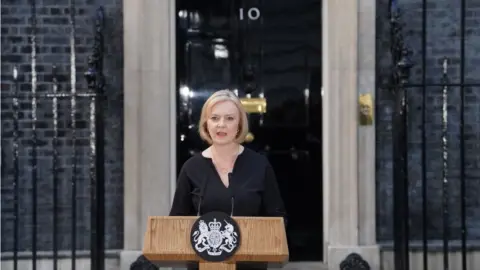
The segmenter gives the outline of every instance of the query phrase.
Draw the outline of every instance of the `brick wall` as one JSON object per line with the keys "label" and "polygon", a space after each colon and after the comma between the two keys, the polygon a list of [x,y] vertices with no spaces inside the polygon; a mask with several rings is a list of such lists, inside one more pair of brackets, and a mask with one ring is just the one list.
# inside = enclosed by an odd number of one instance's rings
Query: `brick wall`
{"label": "brick wall", "polygon": [[[480,157],[480,74],[476,69],[480,60],[480,34],[478,26],[480,19],[480,5],[478,1],[467,0],[466,25],[466,40],[465,59],[460,59],[460,1],[437,0],[428,2],[426,37],[427,41],[426,51],[422,52],[422,0],[400,0],[398,5],[404,11],[403,20],[406,24],[404,32],[408,45],[413,51],[412,59],[416,64],[412,71],[410,83],[422,84],[422,54],[426,54],[426,73],[427,83],[441,83],[442,73],[442,63],[444,56],[449,59],[448,74],[450,83],[460,83],[460,64],[465,63],[465,83],[479,83],[479,86],[465,88],[465,134],[466,194],[468,239],[480,239]],[[428,239],[442,239],[442,129],[442,87],[429,85],[426,89],[426,154],[428,222]],[[392,152],[391,119],[393,111],[393,100],[388,90],[379,85],[377,96],[378,113],[377,118],[377,188],[378,240],[391,240],[393,224],[392,200],[393,168]],[[409,167],[410,223],[411,237],[418,240],[422,238],[422,117],[422,88],[410,88],[408,94],[409,101],[408,142],[409,151],[408,155]],[[451,239],[460,239],[460,87],[449,87],[448,93],[448,190],[450,201],[448,209],[450,217]],[[389,68],[388,0],[377,0],[377,13],[377,54],[379,81],[385,83]]]}
{"label": "brick wall", "polygon": [[[122,12],[122,0],[76,0],[76,48],[75,46],[77,91],[82,92],[86,90],[86,81],[83,74],[86,70],[87,58],[92,52],[94,33],[93,28],[95,11],[101,4],[106,8],[106,26],[105,37],[106,49],[104,73],[106,77],[105,130],[106,144],[105,148],[106,196],[106,247],[110,249],[123,247],[123,99]],[[31,56],[30,33],[31,1],[24,0],[8,1],[2,1],[1,34],[2,59],[1,70],[2,163],[1,204],[2,251],[12,251],[14,218],[13,205],[13,178],[12,131],[13,125],[12,99],[7,95],[13,93],[12,71],[15,64],[19,69],[19,87],[22,94],[31,91]],[[61,91],[70,91],[70,61],[69,34],[72,29],[69,24],[70,5],[68,0],[37,1],[37,54],[38,92],[52,91],[52,66],[57,65]],[[53,206],[52,144],[53,124],[51,99],[39,98],[37,112],[38,156],[38,177],[36,182],[38,191],[36,211],[38,222],[37,246],[39,250],[52,250]],[[76,182],[76,219],[75,224],[77,240],[76,249],[89,249],[90,231],[89,150],[89,99],[77,98],[77,161],[78,167]],[[70,114],[70,100],[60,101],[59,118],[60,162],[59,185],[56,187],[59,193],[59,203],[58,244],[60,249],[70,249],[72,215],[71,198],[73,153],[71,144],[72,138]],[[32,182],[30,157],[32,148],[29,140],[31,135],[31,99],[24,95],[20,100],[20,178],[17,184],[19,189],[19,247],[21,251],[32,250]]]}
{"label": "brick wall", "polygon": [[[107,248],[122,248],[123,228],[123,158],[122,117],[123,113],[122,60],[122,2],[118,0],[84,0],[75,2],[77,9],[77,45],[76,49],[77,65],[77,88],[82,90],[86,87],[83,75],[93,42],[93,14],[98,5],[104,5],[107,13],[105,72],[107,81],[106,128],[106,176],[107,185],[106,204]],[[51,77],[52,65],[57,65],[62,91],[69,91],[69,0],[51,1],[44,0],[37,8],[38,34],[38,92],[51,90]],[[460,45],[459,33],[460,4],[445,0],[437,0],[428,4],[427,43],[427,82],[439,84],[441,77],[441,62],[444,56],[450,58],[449,75],[451,83],[459,83]],[[13,92],[12,75],[13,66],[18,65],[20,72],[20,91],[30,92],[30,56],[29,29],[30,8],[29,1],[24,0],[2,1],[1,35],[2,59],[2,94],[9,93]],[[392,145],[391,134],[392,98],[387,89],[379,87],[377,94],[377,184],[378,240],[392,240]],[[441,88],[437,87],[427,87],[427,167],[429,238],[440,239],[442,230]],[[480,239],[480,200],[477,194],[480,188],[480,87],[466,88],[465,126],[466,138],[467,213],[468,239]],[[51,148],[52,130],[51,101],[43,100],[38,105],[38,135],[41,146],[38,150],[38,248],[49,251],[52,247],[52,197]],[[421,115],[422,105],[421,88],[410,88],[409,93],[410,107],[409,130],[409,161],[411,232],[415,239],[421,239],[422,213]],[[1,188],[2,194],[2,251],[11,251],[13,246],[13,233],[12,120],[12,104],[10,99],[2,95],[2,181]],[[80,113],[77,119],[79,127],[77,131],[79,148],[77,190],[77,249],[88,249],[89,241],[88,136],[88,101],[79,101],[77,107]],[[31,100],[25,97],[21,102],[21,134],[20,158],[21,172],[19,186],[20,194],[20,250],[31,249],[32,206],[29,152]],[[63,101],[60,108],[61,144],[61,183],[57,188],[61,192],[59,210],[61,221],[59,225],[59,244],[62,249],[70,248],[71,198],[71,169],[70,120],[69,101]],[[459,172],[460,165],[459,146],[459,87],[451,87],[449,91],[449,189],[451,200],[449,207],[452,238],[458,239],[460,235]],[[413,59],[417,64],[412,73],[411,83],[421,83],[421,41],[422,29],[420,0],[401,0],[399,5],[404,12],[405,28],[408,43],[414,52]],[[480,34],[478,30],[480,4],[471,0],[467,4],[467,33],[465,66],[467,83],[480,83],[480,75],[474,68],[480,61]],[[377,52],[379,81],[385,81],[389,65],[388,48],[388,0],[377,0],[378,29]]]}

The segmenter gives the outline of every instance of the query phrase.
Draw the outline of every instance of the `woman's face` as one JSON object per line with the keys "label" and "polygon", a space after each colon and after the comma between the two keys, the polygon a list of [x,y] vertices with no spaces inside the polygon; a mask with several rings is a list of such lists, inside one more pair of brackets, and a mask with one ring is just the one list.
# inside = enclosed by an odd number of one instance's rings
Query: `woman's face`
{"label": "woman's face", "polygon": [[207,121],[207,129],[210,136],[214,144],[218,144],[222,145],[232,143],[235,139],[238,133],[240,117],[239,112],[235,104],[231,101],[222,101],[217,103],[212,107],[211,112]]}

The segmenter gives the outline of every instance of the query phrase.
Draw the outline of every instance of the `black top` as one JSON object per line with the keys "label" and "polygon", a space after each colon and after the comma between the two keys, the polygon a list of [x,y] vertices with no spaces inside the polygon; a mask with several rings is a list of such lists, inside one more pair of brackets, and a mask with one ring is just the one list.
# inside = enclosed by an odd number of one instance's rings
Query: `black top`
{"label": "black top", "polygon": [[[196,216],[200,209],[200,215],[208,212],[217,211],[223,212],[229,215],[233,212],[233,216],[283,216],[286,224],[286,215],[284,206],[273,169],[265,156],[245,147],[242,153],[238,156],[229,179],[229,188],[225,186],[216,170],[211,158],[205,157],[201,154],[196,154],[186,161],[182,167],[177,181],[177,185],[172,207],[170,212],[171,216]],[[238,264],[237,269],[266,269],[266,265],[248,264]],[[195,266],[187,268],[195,269]]]}
{"label": "black top", "polygon": [[233,209],[233,216],[280,216],[285,217],[285,210],[273,169],[266,157],[247,148],[237,157],[230,177],[228,189],[222,182],[210,158],[197,154],[186,161],[182,167],[177,181],[177,185],[172,207],[170,212],[170,216],[188,216],[197,215],[200,208],[200,215],[208,212],[219,211],[230,215]]}

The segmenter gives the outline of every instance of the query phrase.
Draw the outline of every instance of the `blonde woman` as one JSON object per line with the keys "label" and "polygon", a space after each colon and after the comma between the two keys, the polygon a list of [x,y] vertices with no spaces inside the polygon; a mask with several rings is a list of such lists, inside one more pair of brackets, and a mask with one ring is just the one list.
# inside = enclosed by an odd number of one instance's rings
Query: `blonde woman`
{"label": "blonde woman", "polygon": [[[247,115],[237,96],[232,91],[222,90],[212,94],[205,103],[202,109],[199,124],[200,137],[211,145],[202,152],[193,156],[183,164],[179,176],[170,215],[183,216],[200,215],[214,211],[218,211],[235,216],[285,216],[284,204],[281,197],[273,168],[265,156],[258,153],[241,145],[248,131],[248,122]],[[263,267],[244,266],[237,269],[267,269]]]}

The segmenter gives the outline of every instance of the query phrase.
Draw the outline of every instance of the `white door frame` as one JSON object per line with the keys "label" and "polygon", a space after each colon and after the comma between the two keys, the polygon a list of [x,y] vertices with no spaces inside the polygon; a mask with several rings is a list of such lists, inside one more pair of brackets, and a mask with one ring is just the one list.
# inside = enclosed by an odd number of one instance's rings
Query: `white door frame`
{"label": "white door frame", "polygon": [[[322,63],[323,105],[322,117],[323,163],[324,251],[324,258],[330,265],[334,265],[353,249],[371,258],[359,246],[375,246],[375,207],[374,126],[358,127],[357,118],[357,97],[359,92],[366,91],[374,94],[375,44],[375,0],[322,0]],[[124,203],[125,219],[124,250],[141,250],[147,217],[151,215],[168,215],[176,183],[176,83],[175,0],[139,0],[135,1],[124,1],[124,81],[125,103],[124,111],[125,155]]]}

